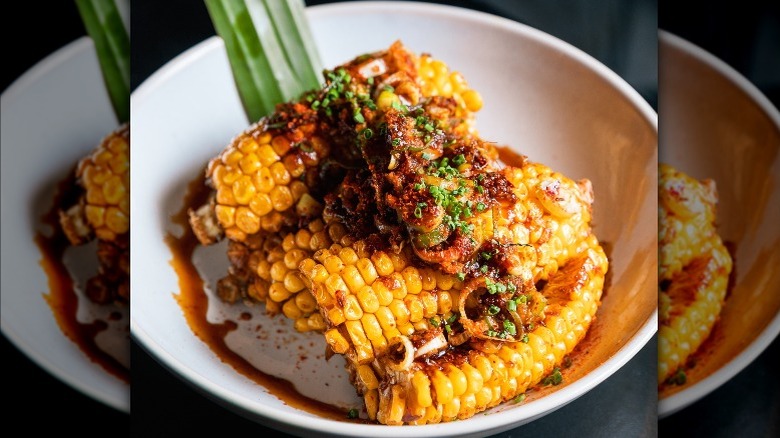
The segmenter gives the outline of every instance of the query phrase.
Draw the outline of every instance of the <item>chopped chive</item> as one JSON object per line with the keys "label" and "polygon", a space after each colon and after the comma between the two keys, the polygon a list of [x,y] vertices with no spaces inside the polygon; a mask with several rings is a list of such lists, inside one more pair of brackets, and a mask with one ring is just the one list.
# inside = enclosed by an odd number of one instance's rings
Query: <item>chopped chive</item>
{"label": "chopped chive", "polygon": [[504,330],[511,335],[516,335],[517,331],[516,332],[516,327],[514,323],[508,320],[504,320],[503,323]]}
{"label": "chopped chive", "polygon": [[516,311],[517,307],[517,305],[516,301],[512,300],[510,300],[506,302],[507,310],[512,311]]}
{"label": "chopped chive", "polygon": [[358,418],[359,414],[359,413],[358,409],[353,409],[355,408],[351,409],[350,409],[347,414],[347,418],[351,419],[355,419]]}
{"label": "chopped chive", "polygon": [[521,340],[521,342],[526,343],[530,342],[529,341],[529,338],[527,334],[524,334]]}
{"label": "chopped chive", "polygon": [[429,320],[430,324],[434,327],[439,327],[440,323],[439,319],[435,317],[431,317]]}
{"label": "chopped chive", "polygon": [[465,163],[466,161],[465,156],[462,154],[460,154],[453,158],[453,163],[459,166]]}
{"label": "chopped chive", "polygon": [[478,202],[476,206],[477,211],[480,212],[484,211],[487,207],[486,206],[483,202]]}
{"label": "chopped chive", "polygon": [[560,371],[560,367],[555,367],[552,373],[543,379],[541,383],[545,385],[552,385],[556,386],[563,382],[563,377]]}
{"label": "chopped chive", "polygon": [[521,403],[525,400],[526,396],[526,394],[524,393],[522,393],[518,395],[513,399],[514,403]]}
{"label": "chopped chive", "polygon": [[360,123],[365,123],[365,120],[359,108],[356,108],[353,114],[353,118],[355,122]]}
{"label": "chopped chive", "polygon": [[456,278],[457,277],[459,281],[464,281],[465,277],[465,273],[461,272],[460,272],[456,274]]}
{"label": "chopped chive", "polygon": [[495,305],[491,305],[488,309],[488,314],[491,315],[495,315],[499,313],[500,312],[500,308],[499,307]]}

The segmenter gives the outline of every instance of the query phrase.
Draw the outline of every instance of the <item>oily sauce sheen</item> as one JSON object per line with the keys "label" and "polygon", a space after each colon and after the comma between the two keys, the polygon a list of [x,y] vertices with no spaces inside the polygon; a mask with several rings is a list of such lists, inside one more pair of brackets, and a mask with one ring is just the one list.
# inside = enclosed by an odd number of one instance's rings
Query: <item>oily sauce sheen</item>
{"label": "oily sauce sheen", "polygon": [[181,238],[169,234],[165,237],[172,254],[171,264],[178,276],[180,293],[173,295],[181,308],[189,326],[196,336],[202,341],[225,363],[231,366],[238,372],[260,385],[287,405],[322,417],[335,420],[357,422],[362,420],[347,420],[347,412],[337,407],[307,397],[299,393],[290,381],[267,374],[255,368],[252,364],[229,348],[225,340],[226,336],[237,327],[237,323],[230,321],[218,324],[209,322],[207,316],[209,300],[204,288],[204,282],[193,263],[193,254],[199,243],[188,224],[188,209],[202,205],[208,200],[209,190],[202,176],[190,183],[182,210],[172,216],[172,221],[185,229]]}
{"label": "oily sauce sheen", "polygon": [[58,325],[62,331],[91,361],[96,363],[108,372],[126,383],[130,383],[129,369],[99,347],[96,342],[96,336],[108,327],[106,322],[98,320],[91,323],[82,323],[77,320],[78,303],[79,299],[74,289],[74,282],[63,261],[64,254],[70,244],[60,227],[58,216],[60,206],[67,205],[74,199],[75,178],[70,177],[58,185],[52,209],[42,217],[42,222],[51,227],[54,231],[50,238],[38,232],[35,237],[35,242],[43,256],[40,263],[48,279],[49,293],[43,295],[53,313]]}

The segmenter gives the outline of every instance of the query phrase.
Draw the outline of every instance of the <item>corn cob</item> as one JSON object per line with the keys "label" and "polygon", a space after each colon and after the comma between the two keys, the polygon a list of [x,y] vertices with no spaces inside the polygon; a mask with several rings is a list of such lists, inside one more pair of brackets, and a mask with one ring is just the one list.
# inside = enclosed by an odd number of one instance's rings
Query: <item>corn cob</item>
{"label": "corn cob", "polygon": [[[334,148],[343,153],[345,139],[332,139],[329,133],[319,131],[317,125],[333,115],[327,102],[340,97],[330,93],[339,87],[356,96],[370,96],[375,109],[384,110],[398,103],[416,104],[423,98],[434,96],[450,97],[456,101],[458,118],[468,130],[473,130],[473,113],[481,108],[481,98],[476,91],[469,89],[461,74],[449,71],[445,64],[425,56],[418,58],[399,43],[395,43],[387,50],[347,64],[334,70],[329,76],[329,82],[321,92],[308,95],[299,102],[280,106],[275,114],[262,120],[235,138],[221,154],[210,162],[206,172],[208,180],[215,192],[211,204],[191,212],[191,225],[203,244],[214,243],[224,235],[231,240],[244,241],[249,235],[264,231],[277,233],[286,225],[295,225],[300,217],[317,217],[321,209],[321,199],[310,191],[319,184],[318,172],[324,159],[328,158]],[[357,136],[362,130],[359,123],[350,136]]]}
{"label": "corn cob", "polygon": [[100,145],[87,157],[81,160],[77,168],[76,175],[79,184],[84,190],[84,195],[78,203],[60,214],[60,222],[69,240],[74,244],[80,244],[89,240],[93,235],[102,241],[115,242],[126,238],[129,227],[129,127],[126,125],[103,139]]}
{"label": "corn cob", "polygon": [[659,336],[658,381],[660,385],[685,365],[690,355],[695,352],[709,335],[718,318],[725,300],[732,261],[729,254],[717,232],[715,224],[717,197],[716,185],[710,179],[700,182],[668,165],[662,164],[659,168],[659,237],[660,253],[659,280],[661,285],[659,292],[660,321]]}
{"label": "corn cob", "polygon": [[[438,353],[423,360],[415,360],[422,347],[416,348],[408,338],[416,331],[442,331],[431,326],[428,314],[448,315],[462,285],[443,275],[449,294],[442,294],[441,283],[422,285],[418,269],[405,266],[406,256],[395,257],[380,251],[368,257],[365,248],[354,249],[337,246],[318,252],[314,259],[304,261],[301,267],[331,327],[324,336],[333,350],[346,355],[355,386],[365,401],[369,417],[385,424],[421,424],[462,419],[514,397],[539,381],[554,368],[584,335],[597,309],[607,267],[606,258],[594,236],[587,238],[587,249],[576,256],[551,278],[542,292],[550,301],[544,322],[528,334],[527,342],[476,344],[477,348],[455,347],[440,344],[424,353]],[[360,300],[361,291],[365,296],[375,296],[366,307]],[[382,310],[382,303],[398,303],[397,309]],[[438,297],[427,305],[423,293]],[[377,279],[396,275],[396,281],[386,282]],[[386,291],[385,283],[397,285],[393,291]],[[445,306],[435,306],[446,296]],[[402,300],[393,296],[405,294]],[[405,271],[412,275],[397,275]]]}
{"label": "corn cob", "polygon": [[251,255],[257,258],[250,258],[249,269],[257,275],[253,285],[249,287],[248,294],[250,298],[265,303],[267,313],[273,315],[281,313],[294,321],[294,327],[301,332],[312,331],[323,331],[326,325],[318,310],[316,301],[305,285],[298,267],[301,261],[311,256],[318,250],[329,247],[335,242],[348,242],[343,225],[336,222],[325,225],[321,219],[310,223],[307,228],[288,233],[280,238],[268,238],[263,248]]}
{"label": "corn cob", "polygon": [[504,169],[504,174],[513,187],[517,202],[508,208],[494,209],[495,237],[517,244],[528,244],[534,251],[523,251],[523,264],[531,264],[530,268],[535,282],[546,279],[575,254],[585,250],[587,238],[590,234],[591,205],[593,201],[592,187],[588,180],[574,181],[542,164],[525,161],[522,167],[508,167]]}
{"label": "corn cob", "polygon": [[321,136],[314,134],[314,124],[306,124],[289,133],[270,128],[265,119],[234,139],[225,151],[211,162],[207,169],[207,177],[215,191],[214,213],[219,224],[229,239],[243,242],[247,237],[260,231],[278,232],[291,216],[316,215],[320,204],[311,197],[306,181],[315,177],[317,164],[329,154],[329,146]]}
{"label": "corn cob", "polygon": [[80,161],[76,170],[77,183],[83,192],[75,204],[59,212],[60,224],[65,235],[73,245],[80,245],[97,238],[98,274],[87,281],[85,293],[91,301],[103,304],[115,301],[127,302],[129,298],[129,125],[124,125],[116,131],[106,136],[92,153]]}
{"label": "corn cob", "polygon": [[386,353],[389,341],[400,335],[409,336],[418,331],[425,331],[433,327],[431,319],[439,314],[449,318],[456,310],[462,282],[455,277],[427,268],[418,268],[412,265],[412,255],[408,249],[398,254],[382,251],[371,252],[370,245],[362,240],[348,246],[336,244],[327,249],[317,251],[312,258],[305,259],[300,264],[300,270],[328,326],[325,336],[327,343],[335,353],[344,354],[354,363],[364,364]]}

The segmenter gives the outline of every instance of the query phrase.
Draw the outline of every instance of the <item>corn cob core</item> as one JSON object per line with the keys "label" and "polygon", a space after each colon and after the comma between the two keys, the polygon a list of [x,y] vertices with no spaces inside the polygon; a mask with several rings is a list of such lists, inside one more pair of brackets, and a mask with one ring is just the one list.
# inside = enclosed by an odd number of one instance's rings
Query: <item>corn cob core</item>
{"label": "corn cob core", "polygon": [[660,385],[685,364],[692,353],[696,351],[710,334],[724,303],[733,262],[716,229],[715,218],[717,194],[714,182],[710,180],[700,182],[668,165],[662,164],[659,168],[659,234],[660,254],[659,281],[668,282],[668,286],[659,288],[659,304],[661,317],[659,335],[658,381]]}
{"label": "corn cob core", "polygon": [[129,231],[129,127],[126,125],[104,138],[99,146],[87,157],[80,162],[77,171],[77,177],[81,186],[85,189],[84,204],[84,215],[88,224],[98,238],[105,241],[113,241]]}

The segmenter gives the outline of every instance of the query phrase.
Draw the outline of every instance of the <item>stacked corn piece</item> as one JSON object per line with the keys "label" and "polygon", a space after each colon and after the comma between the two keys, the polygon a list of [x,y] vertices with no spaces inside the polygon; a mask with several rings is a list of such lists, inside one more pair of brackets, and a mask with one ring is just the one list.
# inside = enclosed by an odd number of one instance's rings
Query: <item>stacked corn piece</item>
{"label": "stacked corn piece", "polygon": [[267,313],[275,315],[280,313],[294,321],[294,327],[298,332],[315,331],[323,332],[327,325],[318,310],[315,299],[306,287],[298,266],[303,260],[313,256],[316,251],[330,247],[335,242],[348,243],[349,239],[344,226],[337,222],[325,224],[320,218],[310,223],[307,227],[281,235],[276,235],[265,239],[264,244],[251,254],[248,268],[256,274],[256,279],[248,289],[249,298],[265,303]]}
{"label": "stacked corn piece", "polygon": [[524,257],[520,263],[529,267],[535,281],[548,279],[569,259],[587,248],[590,234],[591,205],[593,201],[592,189],[589,180],[576,182],[544,165],[537,163],[527,162],[521,167],[506,167],[503,174],[514,187],[513,191],[518,201],[508,209],[494,209],[495,237],[513,243],[531,245],[520,248]]}
{"label": "stacked corn piece", "polygon": [[659,271],[659,281],[668,282],[668,288],[659,290],[661,314],[659,337],[658,382],[662,383],[684,366],[690,355],[695,352],[709,335],[719,316],[725,300],[732,263],[731,257],[718,234],[715,225],[717,194],[714,182],[708,180],[700,182],[667,165],[660,165],[660,186],[659,239],[661,259]]}
{"label": "stacked corn piece", "polygon": [[129,127],[126,125],[107,136],[89,156],[80,161],[76,173],[78,183],[84,190],[84,195],[77,205],[72,206],[69,210],[60,214],[61,222],[68,239],[74,244],[84,243],[94,236],[105,242],[115,242],[121,239],[126,239],[129,228]]}
{"label": "stacked corn piece", "polygon": [[[287,133],[269,128],[265,119],[238,136],[230,144],[220,155],[211,161],[207,169],[207,177],[216,193],[214,211],[219,226],[230,240],[245,241],[247,237],[260,231],[279,232],[286,222],[293,223],[298,216],[315,214],[320,204],[309,195],[309,187],[305,181],[316,174],[319,161],[329,153],[329,147],[322,137],[314,134],[314,124],[307,124]],[[212,232],[210,238],[200,237],[205,233],[198,233],[197,224],[192,223],[201,241],[212,242],[216,240]]]}
{"label": "stacked corn piece", "polygon": [[99,274],[88,281],[86,291],[87,296],[94,302],[105,303],[117,300],[126,302],[129,297],[129,170],[129,125],[124,125],[114,132],[105,137],[93,152],[79,162],[76,172],[77,182],[83,190],[83,194],[76,204],[64,211],[60,211],[60,223],[67,238],[73,245],[79,245],[97,238],[99,269]]}
{"label": "stacked corn piece", "polygon": [[412,265],[412,255],[408,248],[399,253],[380,251],[371,252],[365,241],[358,241],[346,246],[335,244],[326,249],[317,251],[312,258],[305,259],[300,265],[300,270],[328,325],[325,337],[328,344],[335,353],[344,354],[352,363],[365,364],[386,353],[390,341],[399,336],[409,336],[414,333],[432,328],[431,318],[437,315],[450,315],[456,310],[462,283],[453,276],[444,274],[429,268],[419,268]]}
{"label": "stacked corn piece", "polygon": [[[421,424],[464,419],[516,396],[538,382],[569,353],[584,335],[597,309],[608,261],[593,235],[586,239],[588,247],[565,265],[548,283],[543,292],[554,300],[543,325],[536,327],[528,337],[528,342],[510,342],[495,344],[492,351],[457,347],[442,355],[435,355],[419,361],[415,359],[447,348],[446,340],[442,342],[441,329],[432,321],[448,319],[463,287],[454,277],[409,265],[410,259],[407,253],[395,254],[378,251],[371,253],[366,245],[359,241],[349,247],[334,245],[301,263],[301,269],[330,327],[325,334],[327,342],[334,351],[346,355],[355,386],[364,399],[369,418],[384,424]],[[429,333],[429,341],[415,347],[408,339],[415,333]]]}

